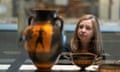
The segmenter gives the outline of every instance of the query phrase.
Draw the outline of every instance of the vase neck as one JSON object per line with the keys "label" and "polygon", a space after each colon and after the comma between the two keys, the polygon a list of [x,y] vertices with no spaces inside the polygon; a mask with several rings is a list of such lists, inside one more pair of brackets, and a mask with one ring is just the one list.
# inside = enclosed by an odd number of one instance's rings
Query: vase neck
{"label": "vase neck", "polygon": [[35,20],[36,21],[44,21],[53,20],[56,16],[57,12],[53,10],[54,11],[48,10],[39,10],[35,11],[34,21]]}
{"label": "vase neck", "polygon": [[33,24],[35,25],[44,24],[51,24],[51,21],[49,20],[47,21],[33,21],[32,25]]}

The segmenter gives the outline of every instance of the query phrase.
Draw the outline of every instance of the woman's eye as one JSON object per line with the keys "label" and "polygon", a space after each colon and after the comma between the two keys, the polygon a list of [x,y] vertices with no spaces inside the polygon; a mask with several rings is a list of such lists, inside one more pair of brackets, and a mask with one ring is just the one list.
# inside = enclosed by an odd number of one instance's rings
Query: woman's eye
{"label": "woman's eye", "polygon": [[79,26],[80,29],[84,28],[82,27],[84,26]]}
{"label": "woman's eye", "polygon": [[91,27],[86,27],[87,30],[91,30]]}

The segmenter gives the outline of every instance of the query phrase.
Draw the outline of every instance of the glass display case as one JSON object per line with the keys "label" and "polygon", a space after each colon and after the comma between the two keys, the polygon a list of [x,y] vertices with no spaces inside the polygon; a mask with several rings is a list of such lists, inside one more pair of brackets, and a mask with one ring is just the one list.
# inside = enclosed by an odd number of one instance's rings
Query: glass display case
{"label": "glass display case", "polygon": [[37,7],[41,8],[42,9],[55,9],[59,11],[59,13],[58,15],[62,17],[64,20],[64,28],[67,42],[69,42],[74,30],[76,22],[78,21],[79,17],[85,14],[93,14],[98,17],[98,18],[100,22],[101,31],[103,35],[103,42],[104,48],[106,52],[107,58],[109,60],[120,60],[119,50],[120,44],[119,45],[120,39],[120,25],[119,21],[120,17],[120,0],[0,0],[0,72],[37,72],[36,69],[29,58],[23,46],[23,43],[19,41],[19,37],[20,37],[22,32],[24,29],[28,24],[28,17],[32,15],[31,13],[31,9]]}

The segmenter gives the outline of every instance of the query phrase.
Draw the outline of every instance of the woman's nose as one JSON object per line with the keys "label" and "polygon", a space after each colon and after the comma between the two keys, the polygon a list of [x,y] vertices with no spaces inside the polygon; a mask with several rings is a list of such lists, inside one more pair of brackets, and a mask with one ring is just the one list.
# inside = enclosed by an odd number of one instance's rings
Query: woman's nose
{"label": "woman's nose", "polygon": [[84,28],[82,28],[81,31],[84,32],[87,30]]}

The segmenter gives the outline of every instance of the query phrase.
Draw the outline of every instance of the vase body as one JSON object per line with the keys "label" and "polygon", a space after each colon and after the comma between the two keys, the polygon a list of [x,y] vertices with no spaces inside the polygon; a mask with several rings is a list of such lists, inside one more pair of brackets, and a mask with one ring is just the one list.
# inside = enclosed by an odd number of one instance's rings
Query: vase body
{"label": "vase body", "polygon": [[[49,69],[53,66],[56,59],[58,55],[62,52],[63,48],[63,39],[62,35],[63,29],[63,20],[57,16],[57,11],[55,10],[42,10],[36,9],[38,10],[33,10],[34,14],[34,16],[30,17],[28,21],[29,24],[25,29],[23,33],[24,45],[25,48],[29,55],[29,56],[33,63],[37,68],[37,69],[42,71],[43,70],[51,70]],[[61,23],[56,23],[58,21]]]}

